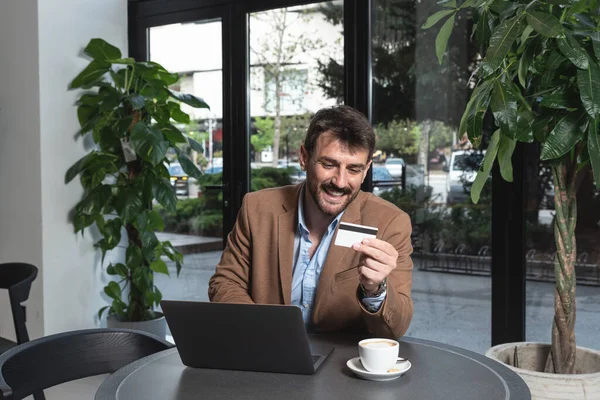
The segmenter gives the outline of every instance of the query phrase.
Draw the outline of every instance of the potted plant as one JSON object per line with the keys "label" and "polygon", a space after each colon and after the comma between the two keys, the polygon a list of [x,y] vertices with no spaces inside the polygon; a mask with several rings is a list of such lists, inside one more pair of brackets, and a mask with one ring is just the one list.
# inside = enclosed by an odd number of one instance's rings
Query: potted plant
{"label": "potted plant", "polygon": [[[574,330],[576,313],[575,302],[575,270],[576,254],[575,227],[577,219],[577,178],[582,169],[591,167],[596,184],[600,184],[600,3],[596,0],[555,0],[543,1],[467,0],[461,3],[453,0],[442,3],[443,9],[430,16],[423,28],[428,28],[444,20],[436,39],[436,53],[441,63],[458,13],[470,12],[474,18],[474,36],[485,55],[474,75],[475,86],[461,120],[459,131],[467,133],[472,143],[478,147],[481,141],[484,115],[490,110],[497,128],[491,137],[484,160],[471,189],[471,199],[477,204],[481,190],[488,178],[494,161],[498,160],[502,178],[512,182],[511,158],[517,141],[529,143],[537,141],[541,147],[541,159],[551,162],[555,194],[554,198],[556,214],[554,225],[556,248],[555,279],[555,316],[553,321],[551,346],[539,344],[511,344],[503,347],[503,352],[493,349],[487,353],[507,363],[520,366],[526,382],[530,383],[533,376],[544,378],[552,377],[570,381],[577,380],[573,387],[583,392],[589,383],[579,383],[579,376],[600,382],[600,353],[576,347]],[[524,371],[535,366],[545,373]]]}
{"label": "potted plant", "polygon": [[161,316],[155,309],[163,296],[154,283],[154,273],[169,274],[165,258],[175,263],[178,275],[184,258],[169,241],[161,242],[154,233],[164,228],[162,217],[150,207],[154,200],[168,210],[175,210],[177,199],[167,166],[170,160],[177,159],[184,171],[191,177],[200,179],[201,171],[177,146],[187,142],[194,150],[202,151],[201,145],[183,134],[172,122],[187,124],[191,119],[180,107],[181,102],[196,108],[209,108],[203,100],[189,94],[182,94],[169,88],[178,81],[178,75],[167,71],[159,64],[152,62],[137,62],[130,58],[122,58],[120,50],[101,39],[92,39],[83,52],[92,59],[84,70],[70,84],[70,90],[84,89],[77,102],[77,114],[81,128],[78,137],[90,136],[94,143],[93,149],[67,170],[65,178],[66,184],[78,176],[85,192],[72,211],[72,221],[76,232],[82,232],[94,223],[101,235],[95,246],[101,251],[103,263],[106,252],[115,248],[124,240],[126,249],[123,262],[109,263],[106,272],[115,278],[104,287],[104,293],[112,299],[111,304],[98,310],[99,319],[106,310],[109,327],[136,322],[136,327],[164,336],[165,325],[164,320],[156,322]]}

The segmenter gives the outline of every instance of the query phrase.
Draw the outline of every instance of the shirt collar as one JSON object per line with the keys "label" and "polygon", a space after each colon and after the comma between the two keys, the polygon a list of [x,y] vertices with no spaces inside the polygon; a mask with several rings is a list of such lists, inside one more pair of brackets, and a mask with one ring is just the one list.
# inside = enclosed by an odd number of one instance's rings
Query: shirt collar
{"label": "shirt collar", "polygon": [[[303,206],[304,192],[306,188],[306,182],[301,188],[298,200],[298,228],[300,232],[304,235],[308,235],[309,233],[308,229],[307,229],[304,217],[304,208]],[[327,234],[332,233],[335,229],[345,210],[338,214],[330,224],[328,228]]]}

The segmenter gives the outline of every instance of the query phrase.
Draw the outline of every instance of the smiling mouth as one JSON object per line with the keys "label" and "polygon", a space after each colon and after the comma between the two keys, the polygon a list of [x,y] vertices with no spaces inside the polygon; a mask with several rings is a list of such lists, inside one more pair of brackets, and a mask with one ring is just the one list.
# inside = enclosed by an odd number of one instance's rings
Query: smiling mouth
{"label": "smiling mouth", "polygon": [[323,188],[323,192],[327,198],[330,202],[338,202],[345,197],[347,193],[344,191],[332,190],[328,188]]}

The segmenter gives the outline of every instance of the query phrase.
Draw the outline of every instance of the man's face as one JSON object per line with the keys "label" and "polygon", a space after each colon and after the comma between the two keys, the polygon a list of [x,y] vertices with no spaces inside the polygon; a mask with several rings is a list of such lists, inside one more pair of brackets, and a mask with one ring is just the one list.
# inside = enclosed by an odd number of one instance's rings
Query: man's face
{"label": "man's face", "polygon": [[300,165],[307,173],[306,186],[311,197],[321,212],[329,216],[335,216],[344,210],[357,195],[371,163],[367,149],[358,149],[351,151],[347,145],[334,138],[329,132],[325,132],[317,140],[316,146],[310,158],[305,146],[301,146]]}

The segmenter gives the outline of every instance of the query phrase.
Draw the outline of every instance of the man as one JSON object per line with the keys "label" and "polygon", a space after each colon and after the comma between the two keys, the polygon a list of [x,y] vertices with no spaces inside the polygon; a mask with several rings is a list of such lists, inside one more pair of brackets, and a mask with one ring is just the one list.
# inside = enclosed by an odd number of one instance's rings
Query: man
{"label": "man", "polygon": [[[319,110],[311,120],[300,156],[300,165],[307,175],[306,181],[299,185],[261,190],[246,195],[221,259],[209,283],[209,297],[211,301],[222,302],[275,304],[292,304],[300,307],[308,332],[338,331],[370,333],[376,336],[398,338],[407,331],[413,312],[411,293],[412,266],[411,226],[409,216],[392,204],[360,189],[369,169],[375,145],[375,137],[372,127],[362,114],[347,105]],[[378,227],[377,239],[366,239],[350,248],[334,245],[334,239],[340,221]]]}

